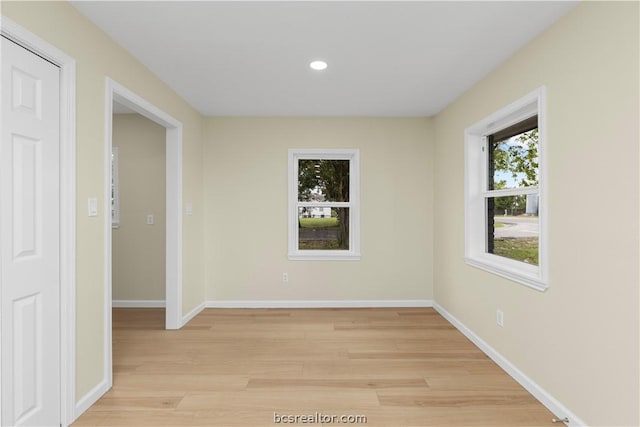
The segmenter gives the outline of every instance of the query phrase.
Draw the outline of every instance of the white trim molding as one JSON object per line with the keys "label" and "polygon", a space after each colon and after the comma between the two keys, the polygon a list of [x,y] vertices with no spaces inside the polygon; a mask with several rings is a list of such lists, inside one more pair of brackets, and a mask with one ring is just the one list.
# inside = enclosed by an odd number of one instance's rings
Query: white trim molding
{"label": "white trim molding", "polygon": [[206,308],[206,303],[202,302],[193,309],[190,312],[183,316],[182,320],[182,324],[181,327],[185,325],[201,312]]}
{"label": "white trim molding", "polygon": [[206,308],[399,308],[410,307],[420,308],[433,306],[432,300],[211,300],[206,302]]}
{"label": "white trim molding", "polygon": [[520,370],[507,359],[460,321],[435,301],[433,308],[480,349],[509,375],[530,393],[548,409],[559,419],[567,418],[569,422],[565,424],[570,427],[586,426],[587,424],[560,402]]}
{"label": "white trim molding", "polygon": [[166,305],[165,300],[112,300],[112,308],[165,308]]}
{"label": "white trim molding", "polygon": [[105,378],[81,398],[78,401],[75,405],[75,412],[78,417],[87,410],[101,398],[104,394],[108,392],[111,387],[109,381]]}
{"label": "white trim molding", "polygon": [[61,362],[60,371],[60,422],[64,427],[74,422],[79,414],[76,410],[75,401],[76,365],[76,246],[76,60],[5,16],[0,16],[0,31],[2,35],[42,57],[60,68],[60,216],[60,355]]}
{"label": "white trim molding", "polygon": [[[166,288],[166,329],[179,329],[182,324],[182,175],[182,150],[183,128],[182,123],[158,108],[143,98],[107,76],[106,80],[105,113],[105,156],[107,163],[105,167],[107,175],[105,179],[105,206],[111,206],[110,192],[111,184],[111,166],[113,102],[117,102],[142,115],[152,121],[166,128]],[[105,252],[107,300],[111,305],[111,216],[105,216],[105,232],[108,237],[106,241],[107,247]]]}
{"label": "white trim molding", "polygon": [[[467,128],[464,133],[465,141],[465,263],[540,291],[546,290],[549,284],[548,269],[548,215],[546,191],[547,186],[546,155],[547,134],[546,129],[546,89],[544,85]],[[526,194],[538,197],[538,266],[489,253],[487,247],[489,238],[487,228],[487,200],[500,197]],[[487,137],[496,132],[507,128],[537,115],[538,141],[538,185],[507,190],[490,190],[488,183],[488,154]]]}
{"label": "white trim molding", "polygon": [[[297,260],[319,261],[326,260],[343,261],[360,261],[360,170],[359,149],[288,149],[288,260]],[[347,250],[300,250],[299,245],[299,208],[310,208],[310,207],[337,208],[349,208],[349,245]],[[335,201],[301,202],[298,194],[299,160],[349,160],[349,200],[340,202]]]}

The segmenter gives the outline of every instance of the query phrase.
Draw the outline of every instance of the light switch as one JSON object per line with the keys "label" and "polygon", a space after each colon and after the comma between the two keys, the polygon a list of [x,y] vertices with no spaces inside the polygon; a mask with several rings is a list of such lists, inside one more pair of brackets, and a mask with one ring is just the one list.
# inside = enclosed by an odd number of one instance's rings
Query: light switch
{"label": "light switch", "polygon": [[88,216],[91,217],[97,217],[98,215],[98,203],[97,198],[89,198],[88,201]]}
{"label": "light switch", "polygon": [[193,215],[193,206],[191,202],[187,202],[186,207],[186,214],[189,216]]}
{"label": "light switch", "polygon": [[147,224],[149,225],[153,225],[154,223],[154,215],[152,214],[148,214],[147,217]]}

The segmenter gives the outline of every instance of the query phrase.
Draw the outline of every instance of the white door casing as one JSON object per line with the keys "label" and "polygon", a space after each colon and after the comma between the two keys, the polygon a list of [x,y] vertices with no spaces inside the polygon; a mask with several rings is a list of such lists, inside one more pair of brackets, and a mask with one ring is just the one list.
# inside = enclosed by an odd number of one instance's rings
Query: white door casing
{"label": "white door casing", "polygon": [[58,425],[60,421],[60,160],[60,68],[2,37],[2,140],[0,150],[0,283],[2,318],[1,370],[2,374],[2,425]]}
{"label": "white door casing", "polygon": [[[105,182],[105,206],[111,206],[111,169],[113,102],[115,101],[154,122],[166,128],[166,266],[165,300],[166,306],[165,323],[166,329],[179,329],[188,321],[182,315],[182,154],[183,124],[140,96],[112,79],[106,78],[105,129],[105,160],[107,158]],[[111,378],[112,371],[111,362],[111,324],[112,280],[111,237],[112,225],[110,215],[105,222],[106,245],[105,250],[105,271],[106,275],[105,286],[105,341],[106,356],[105,376]]]}

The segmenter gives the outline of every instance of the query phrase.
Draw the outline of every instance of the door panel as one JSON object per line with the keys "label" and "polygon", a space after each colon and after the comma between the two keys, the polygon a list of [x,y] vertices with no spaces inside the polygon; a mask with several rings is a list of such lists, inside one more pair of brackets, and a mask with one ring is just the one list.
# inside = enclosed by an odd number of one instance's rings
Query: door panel
{"label": "door panel", "polygon": [[0,148],[0,245],[1,367],[2,425],[33,426],[60,425],[60,322],[59,301],[60,295],[59,134],[59,68],[3,37],[2,42],[2,89],[2,116],[2,144]]}
{"label": "door panel", "polygon": [[39,343],[42,339],[41,329],[42,325],[40,299],[40,294],[35,294],[13,301],[13,314],[14,330],[21,333],[14,333],[13,339],[14,381],[14,416],[16,420],[26,418],[29,413],[37,410],[42,407],[41,383],[42,377],[38,372],[42,363],[42,347]]}
{"label": "door panel", "polygon": [[14,110],[22,109],[26,113],[31,113],[39,119],[42,119],[42,91],[41,80],[35,77],[30,75],[23,70],[16,68],[12,68],[12,96],[13,100],[12,105]]}
{"label": "door panel", "polygon": [[41,187],[42,179],[41,175],[42,151],[41,141],[14,134],[12,138],[13,159],[12,163],[13,181],[13,240],[15,261],[21,258],[41,255],[42,222],[41,211],[39,205],[42,200]]}

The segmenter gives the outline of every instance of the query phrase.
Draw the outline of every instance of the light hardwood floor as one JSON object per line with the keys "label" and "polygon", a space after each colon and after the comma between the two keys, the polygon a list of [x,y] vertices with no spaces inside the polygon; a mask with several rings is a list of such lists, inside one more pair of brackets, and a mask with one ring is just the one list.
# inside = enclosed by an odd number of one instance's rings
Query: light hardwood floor
{"label": "light hardwood floor", "polygon": [[[381,426],[550,426],[554,416],[433,309],[206,309],[180,331],[164,331],[164,309],[113,309],[113,346],[114,380],[112,389],[73,424],[80,426],[275,426],[274,416],[322,414],[326,416],[358,415],[366,417],[366,423],[349,425]],[[340,425],[334,422],[303,425]]]}

